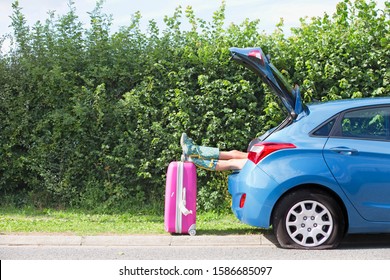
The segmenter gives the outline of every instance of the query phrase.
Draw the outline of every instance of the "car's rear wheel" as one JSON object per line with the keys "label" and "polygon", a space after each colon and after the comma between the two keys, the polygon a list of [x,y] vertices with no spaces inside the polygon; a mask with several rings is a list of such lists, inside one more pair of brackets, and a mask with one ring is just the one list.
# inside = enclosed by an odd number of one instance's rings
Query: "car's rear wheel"
{"label": "car's rear wheel", "polygon": [[317,249],[334,248],[338,246],[344,235],[345,223],[343,213],[337,201],[324,191],[317,189],[303,189],[289,193],[280,199],[275,208],[273,215],[272,222],[274,233],[281,247],[285,248],[308,249]]}

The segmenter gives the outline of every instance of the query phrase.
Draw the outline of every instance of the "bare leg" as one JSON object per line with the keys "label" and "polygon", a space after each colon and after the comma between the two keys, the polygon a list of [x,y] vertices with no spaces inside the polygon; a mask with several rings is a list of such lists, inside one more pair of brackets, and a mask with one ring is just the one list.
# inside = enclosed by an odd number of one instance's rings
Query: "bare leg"
{"label": "bare leg", "polygon": [[219,155],[219,159],[216,165],[216,171],[238,170],[242,169],[247,159],[248,155],[248,153],[236,150],[233,150],[229,151],[221,151]]}
{"label": "bare leg", "polygon": [[247,160],[246,156],[245,158],[223,160],[219,160],[216,164],[215,169],[217,171],[238,170],[242,169]]}
{"label": "bare leg", "polygon": [[247,159],[248,153],[236,150],[232,150],[230,151],[221,151],[219,154],[219,159],[222,160],[239,159]]}

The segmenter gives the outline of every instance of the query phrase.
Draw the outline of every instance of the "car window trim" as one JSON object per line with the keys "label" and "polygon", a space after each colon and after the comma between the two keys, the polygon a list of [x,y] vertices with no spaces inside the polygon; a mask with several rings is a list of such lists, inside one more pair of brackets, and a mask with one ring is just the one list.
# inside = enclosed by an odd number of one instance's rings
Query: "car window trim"
{"label": "car window trim", "polygon": [[[313,129],[313,130],[309,132],[309,136],[311,137],[320,138],[329,138],[332,134],[332,132],[337,123],[338,119],[340,113],[338,113],[329,118]],[[326,125],[333,120],[335,120],[335,123],[334,123],[332,128],[328,134],[329,135],[315,135],[314,133]]]}

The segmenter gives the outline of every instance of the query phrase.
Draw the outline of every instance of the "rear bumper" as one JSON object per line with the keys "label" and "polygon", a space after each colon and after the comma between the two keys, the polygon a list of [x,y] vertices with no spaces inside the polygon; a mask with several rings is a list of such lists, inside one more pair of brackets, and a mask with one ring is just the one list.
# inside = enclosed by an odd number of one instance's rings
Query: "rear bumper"
{"label": "rear bumper", "polygon": [[[273,192],[277,186],[277,183],[259,167],[250,161],[249,160],[240,172],[236,172],[230,175],[228,179],[228,190],[232,197],[232,210],[236,217],[242,222],[249,225],[264,228],[270,228],[270,219],[273,207],[277,197],[273,195]],[[246,194],[245,204],[241,209],[240,205],[240,200],[243,194]]]}

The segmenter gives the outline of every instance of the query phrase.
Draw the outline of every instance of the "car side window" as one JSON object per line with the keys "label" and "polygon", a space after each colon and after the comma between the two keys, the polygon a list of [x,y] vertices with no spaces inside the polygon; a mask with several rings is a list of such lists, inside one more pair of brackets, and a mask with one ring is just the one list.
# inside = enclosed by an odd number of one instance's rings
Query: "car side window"
{"label": "car side window", "polygon": [[332,129],[336,119],[334,118],[328,121],[313,132],[312,135],[317,136],[329,136],[330,133]]}
{"label": "car side window", "polygon": [[384,108],[369,108],[358,110],[353,111],[345,113],[341,121],[341,135],[339,135],[343,137],[354,138],[368,139],[379,140],[384,140],[388,138],[390,107]]}

